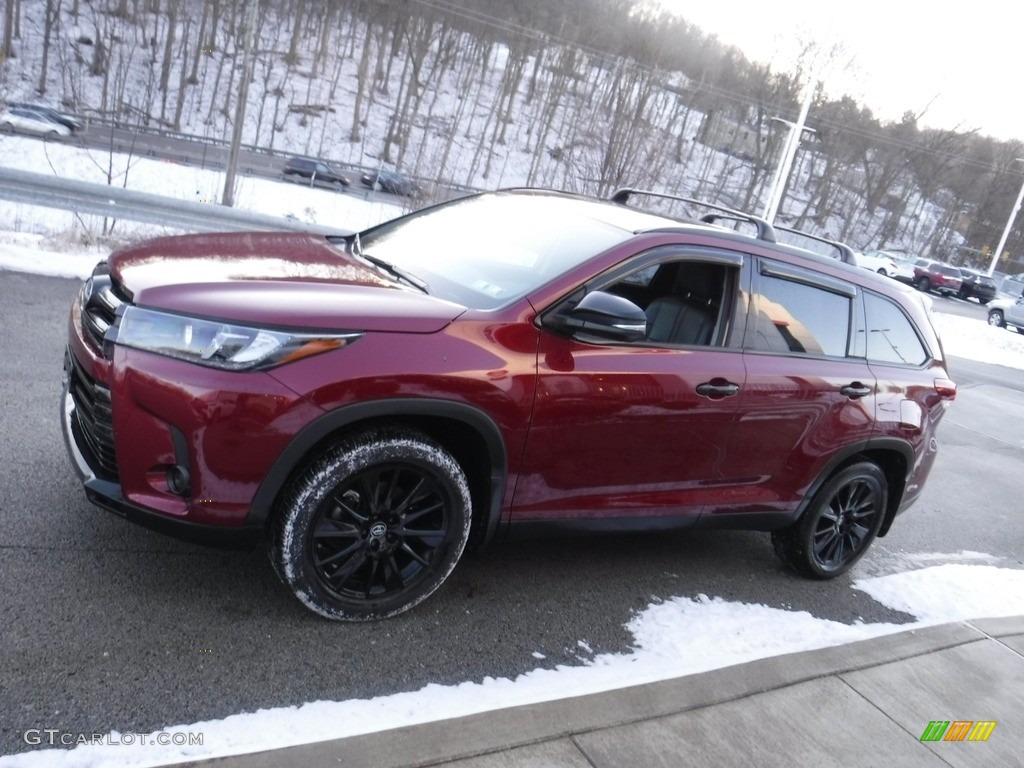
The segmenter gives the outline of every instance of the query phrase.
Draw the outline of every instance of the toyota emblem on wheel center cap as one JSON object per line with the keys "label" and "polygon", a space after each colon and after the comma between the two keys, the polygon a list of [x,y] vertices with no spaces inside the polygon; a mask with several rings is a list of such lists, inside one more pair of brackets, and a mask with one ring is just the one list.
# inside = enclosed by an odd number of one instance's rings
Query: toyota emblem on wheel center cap
{"label": "toyota emblem on wheel center cap", "polygon": [[383,523],[378,522],[374,524],[370,527],[370,535],[376,538],[381,538],[386,534],[387,530],[387,526]]}

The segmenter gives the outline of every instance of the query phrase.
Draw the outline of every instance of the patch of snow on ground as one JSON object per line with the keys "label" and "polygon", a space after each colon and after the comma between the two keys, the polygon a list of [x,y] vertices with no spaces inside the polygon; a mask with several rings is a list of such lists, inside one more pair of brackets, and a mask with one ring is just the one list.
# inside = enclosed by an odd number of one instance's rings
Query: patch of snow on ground
{"label": "patch of snow on ground", "polygon": [[97,262],[105,259],[107,252],[79,246],[77,250],[53,251],[54,246],[42,235],[0,231],[0,271],[6,270],[24,272],[49,276],[85,279],[90,275]]}
{"label": "patch of snow on ground", "polygon": [[[335,702],[320,701],[297,706],[235,715],[221,720],[174,726],[145,736],[146,745],[103,744],[82,746],[72,750],[51,749],[0,758],[3,768],[99,768],[103,766],[148,766],[257,751],[348,736],[613,689],[701,672],[772,656],[842,644],[949,621],[1024,614],[1024,571],[956,563],[855,581],[853,585],[889,607],[912,614],[920,621],[905,625],[884,623],[847,625],[814,617],[807,612],[738,603],[700,595],[696,599],[677,597],[649,606],[626,625],[636,639],[631,653],[599,655],[582,665],[533,670],[513,680],[492,678],[450,686],[429,685],[417,691],[370,699]],[[157,733],[203,732],[203,746],[156,746]]]}
{"label": "patch of snow on ground", "polygon": [[932,312],[933,321],[942,341],[944,352],[949,355],[1016,368],[1024,369],[1024,336],[1011,330],[991,326],[980,320],[937,312]]}
{"label": "patch of snow on ground", "polygon": [[1005,569],[987,565],[971,565],[954,563],[856,581],[853,586],[890,608],[906,612],[916,616],[921,624],[931,624],[968,619],[1024,615],[1024,570]]}

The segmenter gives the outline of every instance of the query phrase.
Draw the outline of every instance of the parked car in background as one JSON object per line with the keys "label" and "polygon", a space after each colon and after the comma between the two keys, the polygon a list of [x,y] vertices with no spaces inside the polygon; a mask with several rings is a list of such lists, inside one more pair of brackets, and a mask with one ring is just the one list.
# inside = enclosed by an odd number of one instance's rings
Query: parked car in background
{"label": "parked car in background", "polygon": [[989,303],[988,324],[997,327],[1013,328],[1019,333],[1024,334],[1024,296],[1017,299],[994,299]]}
{"label": "parked car in background", "polygon": [[883,251],[872,250],[863,253],[859,252],[856,253],[856,261],[858,266],[878,273],[887,276],[893,275],[897,270],[897,265],[894,259],[887,253]]}
{"label": "parked car in background", "polygon": [[969,268],[961,267],[962,281],[958,295],[962,299],[976,298],[981,305],[986,305],[996,297],[998,288],[994,280],[986,274]]}
{"label": "parked car in background", "polygon": [[871,250],[857,254],[857,265],[908,284],[913,282],[914,273],[912,265],[905,255],[883,250]]}
{"label": "parked car in background", "polygon": [[316,185],[329,187],[339,191],[350,186],[350,180],[343,174],[335,170],[324,161],[312,158],[300,157],[292,157],[286,161],[283,171],[283,179],[294,181],[301,178],[309,181],[311,185]]}
{"label": "parked car in background", "polygon": [[82,130],[85,126],[85,121],[81,118],[73,114],[48,107],[29,103],[13,103],[8,105],[10,107],[15,107],[28,110],[42,115],[51,121],[64,125],[73,133]]}
{"label": "parked car in background", "polygon": [[0,114],[0,129],[10,132],[14,131],[45,136],[51,138],[66,137],[71,135],[71,129],[61,123],[52,120],[40,112],[17,106],[10,106]]}
{"label": "parked car in background", "polygon": [[919,290],[925,292],[934,291],[942,295],[951,296],[958,294],[962,283],[962,275],[958,267],[922,259],[915,263],[913,285]]}
{"label": "parked car in background", "polygon": [[921,494],[938,452],[935,430],[957,392],[921,293],[828,256],[778,243],[770,223],[738,212],[751,232],[654,215],[626,205],[634,191],[620,189],[612,202],[547,191],[515,190],[464,197],[343,237],[261,232],[166,237],[120,249],[98,265],[70,307],[62,408],[64,441],[90,501],[138,524],[209,543],[244,546],[266,541],[278,576],[307,608],[331,619],[362,620],[391,616],[419,604],[445,581],[464,551],[518,532],[598,530],[620,532],[691,527],[769,531],[777,557],[806,577],[830,578],[846,572]]}
{"label": "parked car in background", "polygon": [[361,183],[367,187],[401,196],[416,197],[420,195],[422,191],[418,182],[406,176],[395,172],[384,170],[365,172],[361,178]]}

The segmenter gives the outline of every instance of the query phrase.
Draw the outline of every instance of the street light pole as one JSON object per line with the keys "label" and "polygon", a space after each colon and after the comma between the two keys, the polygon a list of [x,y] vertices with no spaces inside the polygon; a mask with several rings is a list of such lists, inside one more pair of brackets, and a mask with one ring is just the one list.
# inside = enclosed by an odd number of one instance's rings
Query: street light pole
{"label": "street light pole", "polygon": [[[1024,199],[1024,182],[1022,185],[1010,213],[1009,218],[994,253],[988,269],[987,274],[991,277],[995,269],[1009,236],[1014,221]],[[1011,162],[1024,162],[1024,158],[1016,158]]]}
{"label": "street light pole", "polygon": [[[795,123],[782,118],[773,116],[769,120],[787,125],[789,130],[783,152],[773,178],[763,218],[770,223],[774,222],[775,216],[780,205],[784,190],[801,137],[804,132],[811,133],[816,133],[815,129],[806,127],[799,121]],[[806,111],[802,110],[801,117],[806,119]]]}
{"label": "street light pole", "polygon": [[780,205],[783,193],[802,134],[805,130],[805,123],[816,88],[816,81],[812,74],[807,87],[796,124],[779,118],[770,118],[790,125],[790,131],[781,163],[777,170],[769,196],[764,215],[764,219],[772,224]]}

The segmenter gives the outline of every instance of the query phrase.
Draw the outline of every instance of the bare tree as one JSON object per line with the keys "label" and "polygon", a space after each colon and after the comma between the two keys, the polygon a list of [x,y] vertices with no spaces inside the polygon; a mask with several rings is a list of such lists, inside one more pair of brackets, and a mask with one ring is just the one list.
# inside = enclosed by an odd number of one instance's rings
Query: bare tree
{"label": "bare tree", "polygon": [[46,6],[44,12],[44,35],[42,55],[42,59],[40,67],[40,77],[37,91],[40,95],[44,95],[47,90],[46,78],[47,80],[51,36],[53,28],[59,17],[60,12],[61,0],[46,0]]}
{"label": "bare tree", "polygon": [[13,40],[15,36],[15,5],[18,0],[5,0],[4,30],[2,50],[0,48],[0,60],[7,60],[15,57],[15,52],[13,44]]}

